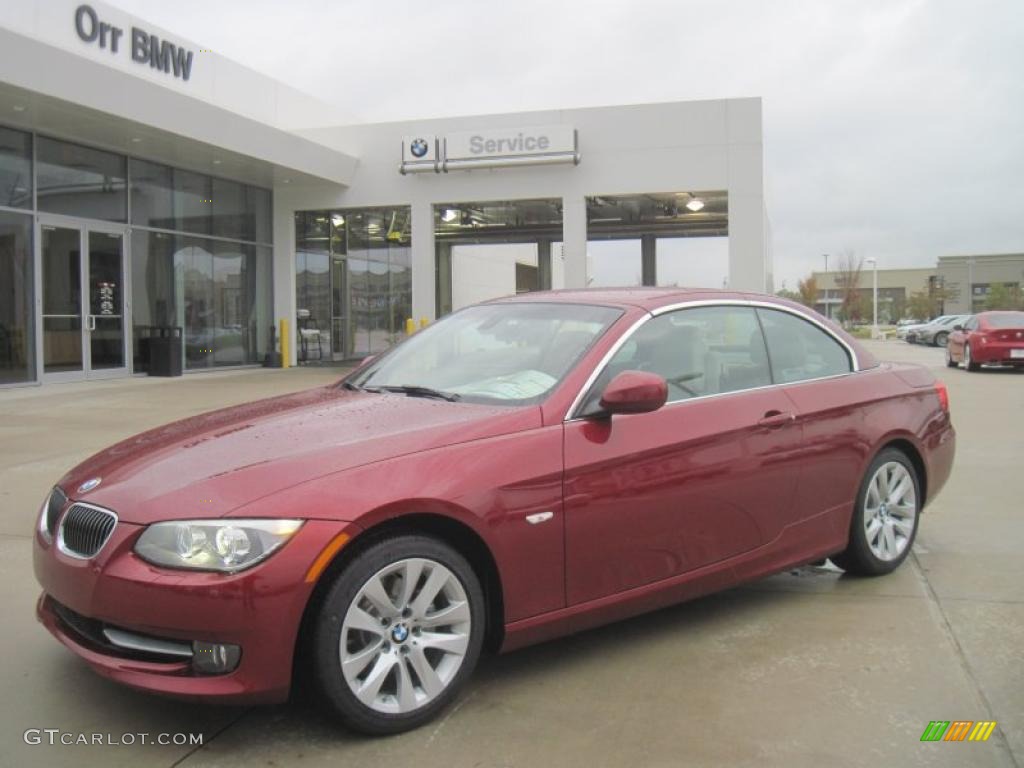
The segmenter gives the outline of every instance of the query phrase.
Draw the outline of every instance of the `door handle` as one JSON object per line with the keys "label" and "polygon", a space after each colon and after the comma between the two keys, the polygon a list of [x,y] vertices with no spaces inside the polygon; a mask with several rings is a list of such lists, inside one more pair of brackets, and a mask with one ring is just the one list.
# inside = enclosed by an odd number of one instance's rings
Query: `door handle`
{"label": "door handle", "polygon": [[96,316],[89,313],[87,323],[87,330],[91,332],[96,330]]}
{"label": "door handle", "polygon": [[759,426],[771,428],[777,428],[793,422],[796,418],[794,413],[788,412],[783,412],[776,410],[769,410],[758,422]]}

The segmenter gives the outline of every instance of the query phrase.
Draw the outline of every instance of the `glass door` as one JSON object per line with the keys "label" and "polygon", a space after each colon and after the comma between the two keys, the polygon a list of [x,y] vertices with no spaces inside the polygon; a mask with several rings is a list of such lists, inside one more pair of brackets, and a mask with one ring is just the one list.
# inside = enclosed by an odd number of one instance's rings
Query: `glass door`
{"label": "glass door", "polygon": [[80,224],[62,217],[40,217],[38,242],[42,294],[41,313],[43,378],[47,381],[104,378],[127,374],[124,232],[119,230]]}

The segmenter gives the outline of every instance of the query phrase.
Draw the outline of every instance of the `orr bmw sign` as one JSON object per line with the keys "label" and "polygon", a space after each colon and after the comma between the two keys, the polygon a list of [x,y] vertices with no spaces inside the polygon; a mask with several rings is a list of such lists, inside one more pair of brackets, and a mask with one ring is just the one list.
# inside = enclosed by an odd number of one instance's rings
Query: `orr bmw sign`
{"label": "orr bmw sign", "polygon": [[194,53],[185,47],[161,38],[140,27],[131,26],[128,36],[124,28],[102,20],[97,12],[91,5],[83,4],[77,7],[74,14],[74,28],[79,39],[86,43],[95,45],[115,56],[129,56],[132,61],[188,82],[191,77]]}
{"label": "orr bmw sign", "polygon": [[407,136],[403,142],[401,173],[433,172],[439,173],[463,169],[507,167],[517,165],[559,164],[563,163],[578,164],[580,159],[576,129],[567,125],[547,126],[456,132],[442,136],[426,135]]}

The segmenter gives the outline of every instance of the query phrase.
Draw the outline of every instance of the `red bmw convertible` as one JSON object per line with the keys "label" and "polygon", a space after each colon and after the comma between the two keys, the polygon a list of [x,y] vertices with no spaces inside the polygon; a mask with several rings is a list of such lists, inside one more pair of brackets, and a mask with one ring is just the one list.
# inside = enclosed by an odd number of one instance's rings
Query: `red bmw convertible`
{"label": "red bmw convertible", "polygon": [[43,587],[37,615],[48,630],[101,674],[139,689],[205,700],[273,702],[288,698],[294,674],[309,674],[345,724],[370,734],[395,733],[424,723],[455,697],[483,651],[505,651],[610,622],[828,557],[851,574],[871,576],[891,572],[909,555],[923,508],[940,491],[950,472],[956,443],[945,388],[923,367],[879,363],[840,328],[801,306],[769,296],[717,291],[625,289],[536,293],[471,306],[439,321],[331,386],[214,412],[138,435],[91,457],[60,480],[42,505],[34,546],[35,573]]}

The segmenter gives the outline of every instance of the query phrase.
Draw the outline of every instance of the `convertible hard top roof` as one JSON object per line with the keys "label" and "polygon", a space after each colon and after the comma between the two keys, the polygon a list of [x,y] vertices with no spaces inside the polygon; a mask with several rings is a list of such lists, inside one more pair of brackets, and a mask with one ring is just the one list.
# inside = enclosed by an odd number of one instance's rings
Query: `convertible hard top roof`
{"label": "convertible hard top roof", "polygon": [[648,310],[685,301],[702,300],[739,300],[758,299],[781,303],[777,297],[764,294],[748,293],[718,289],[667,287],[628,287],[624,288],[604,288],[570,289],[530,292],[494,300],[495,303],[514,302],[548,302],[571,303],[623,307],[637,307]]}

